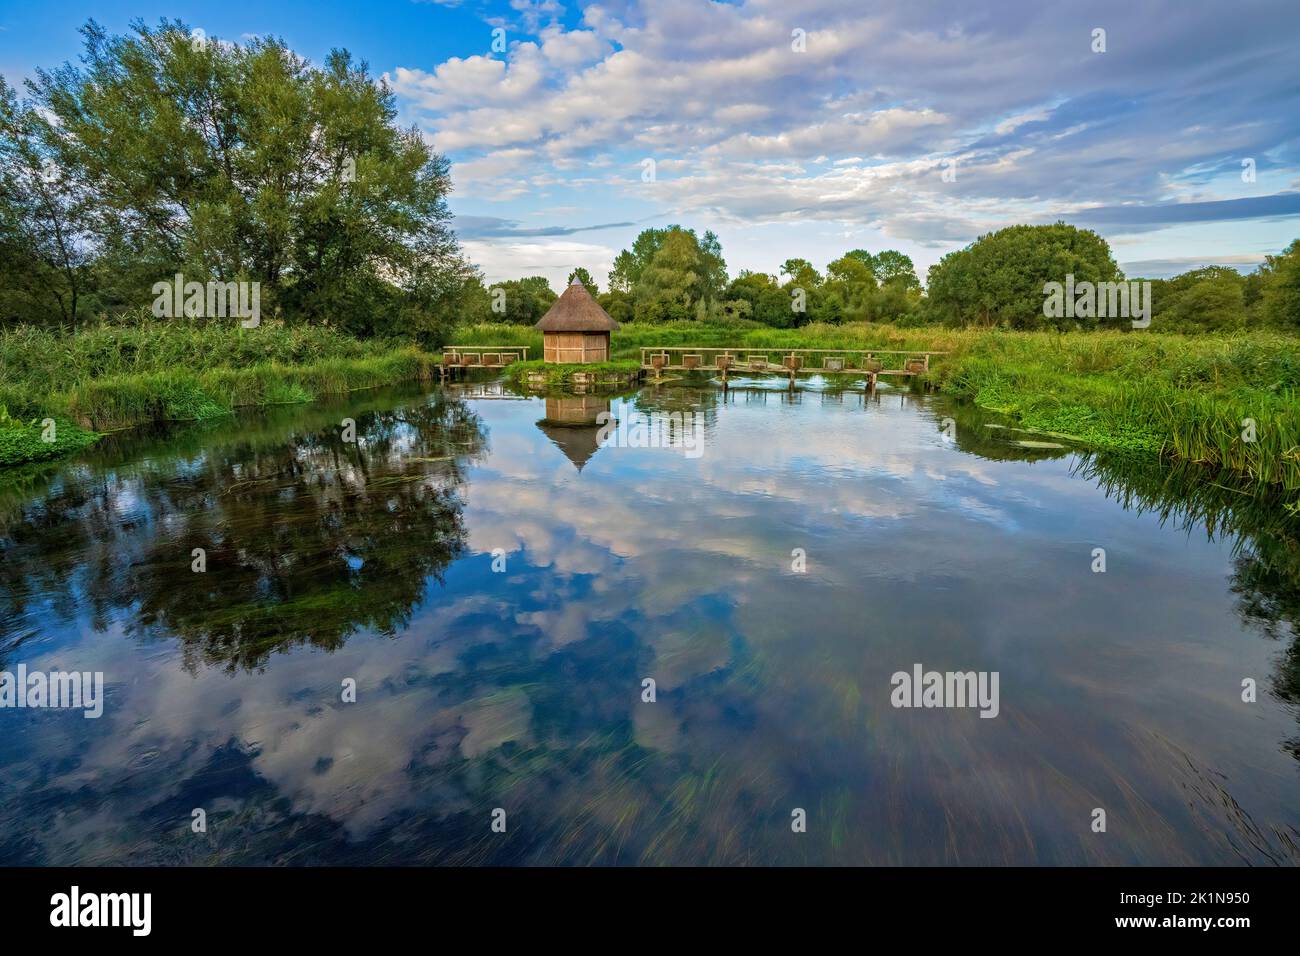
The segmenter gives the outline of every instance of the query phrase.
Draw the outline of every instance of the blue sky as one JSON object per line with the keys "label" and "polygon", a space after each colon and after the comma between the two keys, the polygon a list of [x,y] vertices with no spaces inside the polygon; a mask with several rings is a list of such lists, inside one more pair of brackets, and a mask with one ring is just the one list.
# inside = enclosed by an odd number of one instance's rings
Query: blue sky
{"label": "blue sky", "polygon": [[[1165,275],[1213,262],[1249,269],[1300,235],[1300,21],[1292,2],[1124,2],[868,3],[863,0],[619,0],[588,5],[560,0],[225,3],[7,3],[0,10],[0,70],[12,83],[79,54],[78,27],[91,17],[118,33],[134,18],[176,17],[221,39],[274,34],[317,63],[334,46],[346,47],[394,86],[404,123],[417,125],[453,162],[453,208],[466,250],[491,280],[543,273],[557,286],[574,265],[585,265],[602,285],[613,258],[644,226],[676,223],[718,232],[729,267],[775,272],[788,256],[806,257],[820,267],[850,248],[898,248],[913,256],[920,273],[944,254],[1003,224],[1063,220],[1099,229],[1130,275]],[[1243,182],[1242,160],[1254,160],[1255,181]],[[493,49],[494,29],[504,30],[505,51]],[[1094,51],[1096,29],[1105,29],[1105,52]]]}

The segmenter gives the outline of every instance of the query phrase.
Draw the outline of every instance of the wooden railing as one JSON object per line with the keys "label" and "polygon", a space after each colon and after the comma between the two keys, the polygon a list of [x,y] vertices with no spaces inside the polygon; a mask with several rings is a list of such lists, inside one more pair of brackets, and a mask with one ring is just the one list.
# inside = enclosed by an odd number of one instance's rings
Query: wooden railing
{"label": "wooden railing", "polygon": [[[641,347],[641,367],[658,372],[704,370],[735,373],[760,372],[788,375],[805,374],[846,374],[911,376],[923,374],[930,369],[930,357],[948,354],[941,351],[909,351],[874,349],[819,349],[813,348],[773,349],[734,347],[695,347],[691,346],[657,347]],[[887,362],[897,362],[898,368],[887,368]]]}
{"label": "wooden railing", "polygon": [[491,346],[457,345],[445,347],[443,354],[443,365],[457,367],[503,368],[516,362],[527,361],[528,346]]}

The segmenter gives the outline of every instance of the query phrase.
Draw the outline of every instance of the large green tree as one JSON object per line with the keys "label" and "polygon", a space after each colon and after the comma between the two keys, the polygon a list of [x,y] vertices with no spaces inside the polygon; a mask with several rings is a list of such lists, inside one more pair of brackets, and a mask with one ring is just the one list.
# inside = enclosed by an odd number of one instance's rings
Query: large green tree
{"label": "large green tree", "polygon": [[541,276],[533,276],[515,280],[511,280],[495,283],[488,289],[493,320],[523,325],[534,325],[547,312],[557,297],[546,278]]}
{"label": "large green tree", "polygon": [[93,192],[96,212],[92,225],[101,247],[125,249],[154,268],[153,282],[176,270],[196,281],[260,281],[263,313],[279,309],[285,319],[337,326],[354,333],[409,333],[425,339],[441,340],[475,271],[461,258],[445,199],[450,189],[449,165],[415,130],[398,128],[393,93],[344,51],[333,50],[322,67],[313,66],[275,38],[235,44],[195,35],[181,21],[164,21],[154,29],[137,20],[127,36],[112,36],[93,21],[83,28],[82,64],[39,73],[31,87],[38,104],[57,120],[50,145],[64,174]]}
{"label": "large green tree", "polygon": [[853,255],[846,255],[828,264],[827,278],[823,286],[818,317],[830,321],[863,321],[874,317],[872,308],[877,286],[875,276],[871,268]]}
{"label": "large green tree", "polygon": [[694,236],[681,229],[673,229],[668,232],[655,254],[642,272],[634,288],[635,306],[638,317],[653,321],[668,321],[689,319],[694,316],[695,304],[701,297],[703,282],[698,244]]}
{"label": "large green tree", "polygon": [[612,291],[629,295],[637,318],[652,321],[667,321],[720,316],[724,311],[722,301],[728,282],[725,263],[718,238],[711,230],[698,237],[694,230],[673,226],[643,230],[634,241],[631,248],[623,251],[617,256],[610,274],[610,283]]}
{"label": "large green tree", "polygon": [[882,286],[888,283],[896,284],[905,289],[919,289],[920,285],[913,262],[909,256],[896,250],[886,249],[875,255],[864,249],[856,249],[846,253],[846,257],[857,259],[870,268],[878,284]]}
{"label": "large green tree", "polygon": [[1041,327],[1051,321],[1044,316],[1045,285],[1050,282],[1064,283],[1068,274],[1074,276],[1075,283],[1120,281],[1123,277],[1105,241],[1097,233],[1060,222],[1050,225],[1016,225],[982,236],[965,248],[945,255],[928,273],[929,308],[943,320],[966,324],[992,325],[1003,324],[1019,328]]}

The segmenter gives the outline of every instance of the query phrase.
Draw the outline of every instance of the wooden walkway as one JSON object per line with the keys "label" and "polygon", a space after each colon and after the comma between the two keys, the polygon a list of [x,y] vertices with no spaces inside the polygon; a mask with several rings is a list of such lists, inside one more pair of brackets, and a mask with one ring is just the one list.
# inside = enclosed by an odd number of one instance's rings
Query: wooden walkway
{"label": "wooden walkway", "polygon": [[[667,372],[713,371],[719,373],[725,386],[729,374],[777,374],[789,377],[792,387],[798,375],[852,374],[865,376],[873,390],[879,376],[907,377],[925,374],[930,369],[930,357],[947,353],[936,351],[907,351],[860,349],[763,349],[727,347],[642,347],[641,352],[641,368],[652,372],[656,378]],[[889,362],[897,363],[898,368],[887,368]]]}
{"label": "wooden walkway", "polygon": [[445,348],[439,368],[441,381],[448,381],[470,369],[503,369],[514,363],[527,361],[528,346],[490,346],[458,345]]}

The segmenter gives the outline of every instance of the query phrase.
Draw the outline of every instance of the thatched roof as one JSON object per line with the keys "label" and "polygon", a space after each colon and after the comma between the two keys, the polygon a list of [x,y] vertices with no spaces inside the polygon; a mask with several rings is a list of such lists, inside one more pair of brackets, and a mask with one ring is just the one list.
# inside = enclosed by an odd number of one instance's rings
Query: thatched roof
{"label": "thatched roof", "polygon": [[546,332],[597,332],[618,330],[620,326],[595,300],[576,277],[534,328]]}

